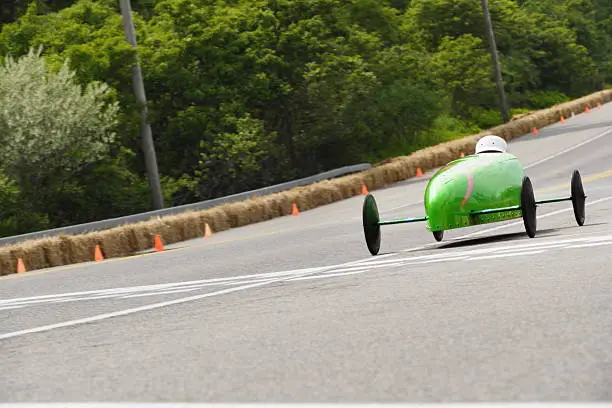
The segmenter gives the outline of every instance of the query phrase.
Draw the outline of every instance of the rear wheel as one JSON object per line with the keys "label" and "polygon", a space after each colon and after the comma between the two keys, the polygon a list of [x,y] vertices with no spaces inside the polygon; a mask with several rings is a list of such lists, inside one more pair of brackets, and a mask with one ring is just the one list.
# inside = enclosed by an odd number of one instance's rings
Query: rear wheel
{"label": "rear wheel", "polygon": [[374,198],[371,194],[368,194],[365,199],[363,205],[362,216],[364,233],[367,246],[371,254],[374,255],[378,254],[380,247],[381,238],[379,221],[380,220],[376,202]]}
{"label": "rear wheel", "polygon": [[574,213],[576,221],[579,226],[583,226],[585,221],[585,196],[580,174],[578,170],[574,170],[571,180],[571,195]]}
{"label": "rear wheel", "polygon": [[433,231],[433,235],[437,242],[438,240],[438,242],[442,241],[444,235],[444,231],[442,230],[440,231]]}
{"label": "rear wheel", "polygon": [[527,234],[530,238],[534,237],[536,233],[537,222],[536,211],[536,204],[532,185],[530,179],[524,176],[521,189],[521,206],[522,216]]}

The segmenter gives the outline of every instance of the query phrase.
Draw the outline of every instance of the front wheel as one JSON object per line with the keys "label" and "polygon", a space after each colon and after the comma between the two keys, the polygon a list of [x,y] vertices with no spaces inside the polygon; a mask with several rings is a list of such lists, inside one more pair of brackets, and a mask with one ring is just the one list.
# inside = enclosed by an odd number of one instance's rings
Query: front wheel
{"label": "front wheel", "polygon": [[578,170],[574,170],[571,180],[571,195],[574,213],[576,221],[579,226],[583,226],[585,221],[585,196],[580,174]]}
{"label": "front wheel", "polygon": [[522,216],[526,232],[529,237],[532,238],[536,235],[537,220],[536,213],[536,204],[532,185],[530,179],[524,176],[521,188],[521,206]]}
{"label": "front wheel", "polygon": [[439,242],[442,241],[444,235],[444,231],[442,230],[440,231],[433,231],[433,235],[435,239],[435,240]]}
{"label": "front wheel", "polygon": [[363,205],[362,213],[363,227],[366,243],[369,250],[372,255],[378,254],[380,248],[381,238],[380,227],[379,222],[380,220],[376,202],[374,198],[370,193],[365,198]]}

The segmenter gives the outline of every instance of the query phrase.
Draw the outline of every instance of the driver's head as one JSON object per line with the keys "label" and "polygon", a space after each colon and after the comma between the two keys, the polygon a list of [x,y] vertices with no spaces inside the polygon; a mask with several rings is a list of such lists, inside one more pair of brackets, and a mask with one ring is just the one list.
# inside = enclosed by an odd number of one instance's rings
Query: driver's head
{"label": "driver's head", "polygon": [[506,141],[502,138],[498,136],[492,135],[487,135],[482,138],[477,142],[475,150],[476,154],[482,153],[493,152],[505,153],[507,149],[507,145]]}

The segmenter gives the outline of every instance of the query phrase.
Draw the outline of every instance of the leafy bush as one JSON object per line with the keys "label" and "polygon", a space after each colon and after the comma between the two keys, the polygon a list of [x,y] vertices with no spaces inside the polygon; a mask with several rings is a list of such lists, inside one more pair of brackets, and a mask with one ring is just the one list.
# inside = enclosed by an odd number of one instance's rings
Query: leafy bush
{"label": "leafy bush", "polygon": [[108,101],[109,95],[107,85],[93,82],[84,89],[74,81],[75,74],[65,63],[57,74],[49,70],[39,51],[30,50],[28,54],[18,60],[8,57],[0,70],[0,159],[6,172],[20,182],[33,182],[58,172],[75,173],[86,165],[108,156],[110,146],[115,140],[114,129],[117,123],[118,104]]}
{"label": "leafy bush", "polygon": [[541,91],[537,92],[532,92],[528,94],[528,102],[531,108],[536,109],[542,109],[558,104],[569,101],[571,98],[560,92],[556,91]]}
{"label": "leafy bush", "polygon": [[[20,59],[6,58],[0,69],[0,160],[8,181],[0,187],[9,190],[13,198],[17,193],[20,212],[12,215],[13,219],[48,219],[53,226],[84,218],[79,215],[85,206],[92,206],[90,201],[79,209],[80,195],[86,188],[82,182],[82,176],[92,171],[92,167],[110,157],[110,150],[115,138],[118,107],[106,85],[99,83],[91,83],[83,89],[75,80],[75,72],[68,69],[66,62],[58,72],[50,71],[40,50],[31,51]],[[19,231],[40,226],[41,222],[16,224],[9,227]],[[45,214],[37,218],[33,214]]]}
{"label": "leafy bush", "polygon": [[470,120],[480,129],[485,129],[497,126],[503,123],[500,110],[496,110],[479,108],[475,108],[470,111]]}

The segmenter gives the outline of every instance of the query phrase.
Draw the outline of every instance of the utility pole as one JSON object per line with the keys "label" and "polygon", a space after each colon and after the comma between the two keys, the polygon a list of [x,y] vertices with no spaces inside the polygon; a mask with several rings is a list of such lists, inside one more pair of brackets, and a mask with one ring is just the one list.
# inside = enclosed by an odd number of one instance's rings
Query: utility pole
{"label": "utility pole", "polygon": [[[143,151],[147,172],[155,210],[164,208],[163,196],[161,187],[156,155],[152,134],[151,127],[147,120],[148,113],[145,89],[140,66],[136,56],[136,60],[132,68],[133,74],[132,80],[134,93],[138,103],[141,108],[141,147]],[[130,0],[120,0],[120,4],[125,34],[128,41],[135,49],[137,48],[135,27],[132,17],[132,12]]]}
{"label": "utility pole", "polygon": [[495,39],[490,16],[487,0],[481,0],[485,19],[488,39],[492,56],[492,61],[494,74],[499,96],[502,119],[504,123],[508,122],[510,118],[508,106],[505,95],[502,78]]}

